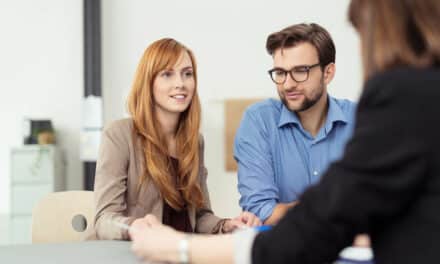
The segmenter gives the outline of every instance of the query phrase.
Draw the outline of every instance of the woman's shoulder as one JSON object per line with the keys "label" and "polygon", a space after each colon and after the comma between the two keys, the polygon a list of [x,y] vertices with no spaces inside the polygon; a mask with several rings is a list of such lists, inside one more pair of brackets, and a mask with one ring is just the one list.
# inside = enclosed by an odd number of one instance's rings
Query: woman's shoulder
{"label": "woman's shoulder", "polygon": [[132,134],[133,126],[133,120],[130,118],[123,118],[125,119],[121,119],[110,122],[109,124],[105,126],[104,130],[104,134],[105,134],[112,137],[121,138],[131,138]]}
{"label": "woman's shoulder", "polygon": [[125,130],[130,129],[131,130],[133,126],[133,120],[130,118],[125,118],[123,119],[115,120],[110,122],[109,124],[105,126],[104,131],[114,131]]}

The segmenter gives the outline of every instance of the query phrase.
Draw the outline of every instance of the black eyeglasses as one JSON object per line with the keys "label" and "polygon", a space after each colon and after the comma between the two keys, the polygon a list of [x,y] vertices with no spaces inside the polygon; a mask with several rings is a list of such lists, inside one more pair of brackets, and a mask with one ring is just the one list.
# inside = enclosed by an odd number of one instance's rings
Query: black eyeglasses
{"label": "black eyeglasses", "polygon": [[286,81],[287,77],[287,73],[289,73],[292,79],[297,82],[303,82],[307,80],[308,79],[310,70],[315,67],[320,65],[320,63],[316,63],[318,64],[308,65],[303,65],[294,67],[291,69],[287,71],[283,69],[279,68],[275,68],[268,71],[269,74],[274,83],[278,84],[282,84]]}

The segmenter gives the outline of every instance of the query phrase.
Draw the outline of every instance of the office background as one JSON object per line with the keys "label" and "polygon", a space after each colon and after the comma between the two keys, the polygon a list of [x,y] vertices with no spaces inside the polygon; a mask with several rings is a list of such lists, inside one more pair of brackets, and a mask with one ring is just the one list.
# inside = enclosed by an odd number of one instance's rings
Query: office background
{"label": "office background", "polygon": [[[361,69],[358,47],[359,43],[352,28],[348,25],[346,13],[349,0],[314,0],[308,1],[290,0],[273,0],[269,1],[249,0],[235,1],[231,0],[215,1],[190,0],[186,1],[118,0],[102,0],[102,88],[104,111],[104,124],[126,116],[125,102],[138,61],[146,46],[158,38],[173,37],[185,44],[195,52],[199,73],[199,89],[203,110],[202,132],[205,137],[205,159],[209,174],[208,181],[213,208],[218,215],[229,217],[236,215],[239,211],[236,173],[226,172],[224,168],[224,100],[234,98],[277,97],[275,89],[266,72],[272,65],[272,60],[265,52],[265,40],[268,34],[291,24],[303,22],[317,22],[329,30],[335,42],[337,50],[336,64],[337,68],[336,77],[329,87],[330,93],[335,96],[356,100],[361,90]],[[24,117],[52,119],[57,135],[57,143],[64,153],[67,189],[81,189],[83,185],[83,172],[79,154],[80,149],[81,109],[84,90],[83,41],[83,0],[0,0],[0,118],[1,122],[0,145],[0,214],[9,212],[10,147],[22,144],[22,123]]]}

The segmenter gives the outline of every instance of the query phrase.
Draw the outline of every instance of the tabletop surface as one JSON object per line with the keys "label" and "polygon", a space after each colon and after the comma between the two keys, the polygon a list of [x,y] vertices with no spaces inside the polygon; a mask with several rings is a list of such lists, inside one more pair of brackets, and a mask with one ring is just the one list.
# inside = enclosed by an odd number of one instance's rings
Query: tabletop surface
{"label": "tabletop surface", "polygon": [[9,235],[10,227],[10,223],[9,215],[5,214],[0,214],[0,246],[7,245],[11,244],[10,243],[10,233]]}
{"label": "tabletop surface", "polygon": [[88,241],[86,242],[78,242],[54,244],[15,245],[7,246],[0,246],[0,263],[30,263],[34,264],[47,263],[64,263],[68,264],[109,263],[122,263],[126,264],[131,263],[141,263],[131,251],[130,248],[131,243],[126,241]]}
{"label": "tabletop surface", "polygon": [[[52,263],[56,264],[63,263],[69,264],[108,263],[122,263],[126,264],[135,263],[141,263],[154,264],[151,262],[141,262],[130,250],[131,243],[127,241],[114,241],[108,240],[106,241],[92,241],[50,244],[16,245],[0,246],[0,263],[12,263],[16,264],[27,263],[37,264],[44,263]],[[334,264],[355,264],[373,264],[371,249],[362,249],[348,248],[342,252],[341,256],[349,258],[353,260],[341,259]]]}

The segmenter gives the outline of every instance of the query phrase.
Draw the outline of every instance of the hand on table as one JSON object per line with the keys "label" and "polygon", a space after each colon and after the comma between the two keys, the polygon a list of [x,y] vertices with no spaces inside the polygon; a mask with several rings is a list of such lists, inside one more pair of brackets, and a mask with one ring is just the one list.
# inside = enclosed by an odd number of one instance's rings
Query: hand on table
{"label": "hand on table", "polygon": [[179,262],[178,242],[183,238],[184,234],[176,231],[170,227],[166,226],[159,222],[155,216],[151,215],[148,215],[143,218],[137,219],[132,223],[129,233],[132,240],[132,250],[140,259],[147,259],[151,261],[164,261]]}
{"label": "hand on table", "polygon": [[253,213],[246,211],[244,211],[238,216],[232,219],[227,219],[223,226],[223,230],[221,230],[225,233],[228,233],[233,231],[237,228],[260,226],[262,225],[262,224],[261,220],[255,215]]}
{"label": "hand on table", "polygon": [[368,235],[366,234],[360,234],[355,237],[353,244],[353,246],[358,247],[371,247],[370,239]]}

